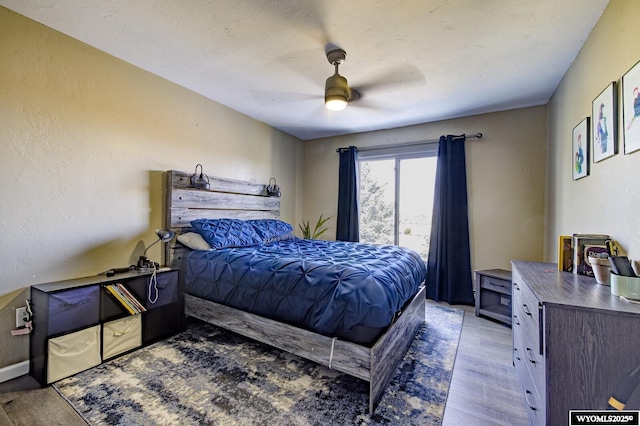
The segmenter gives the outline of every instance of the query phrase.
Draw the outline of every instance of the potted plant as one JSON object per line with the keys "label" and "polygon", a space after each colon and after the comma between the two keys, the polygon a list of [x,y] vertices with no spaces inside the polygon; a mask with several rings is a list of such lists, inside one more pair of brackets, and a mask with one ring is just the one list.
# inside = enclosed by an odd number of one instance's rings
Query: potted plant
{"label": "potted plant", "polygon": [[317,239],[325,233],[329,229],[325,225],[327,221],[331,219],[334,216],[326,217],[325,219],[321,213],[313,229],[312,230],[309,221],[302,221],[302,224],[299,224],[299,227],[302,232],[303,239]]}

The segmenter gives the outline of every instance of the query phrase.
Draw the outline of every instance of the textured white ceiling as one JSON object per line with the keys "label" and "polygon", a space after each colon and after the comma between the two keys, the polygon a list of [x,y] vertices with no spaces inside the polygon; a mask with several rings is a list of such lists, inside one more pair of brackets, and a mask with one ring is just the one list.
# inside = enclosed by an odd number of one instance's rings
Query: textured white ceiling
{"label": "textured white ceiling", "polygon": [[[543,104],[547,102],[605,8],[609,0],[179,0],[0,0],[3,6],[256,119],[304,140],[337,135],[404,126],[482,113]],[[337,45],[347,51],[347,59],[339,71],[363,96],[340,112],[327,111],[323,106],[324,82],[334,72],[325,55],[326,44]]]}

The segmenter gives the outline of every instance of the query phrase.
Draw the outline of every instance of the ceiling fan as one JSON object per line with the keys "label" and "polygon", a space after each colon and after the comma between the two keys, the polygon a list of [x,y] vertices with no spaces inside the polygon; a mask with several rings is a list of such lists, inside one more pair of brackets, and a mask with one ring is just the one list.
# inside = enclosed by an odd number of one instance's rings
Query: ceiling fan
{"label": "ceiling fan", "polygon": [[[250,89],[251,95],[260,105],[269,106],[294,103],[302,105],[295,112],[312,110],[314,115],[319,113],[318,108],[329,112],[330,107],[344,109],[349,103],[349,109],[353,108],[362,111],[382,111],[387,115],[403,107],[402,91],[426,85],[426,81],[422,71],[397,54],[398,49],[389,50],[371,50],[378,58],[371,58],[374,62],[371,67],[362,68],[350,77],[354,86],[350,87],[345,77],[341,76],[338,71],[339,66],[346,60],[346,51],[331,41],[337,36],[331,32],[337,21],[330,19],[330,3],[316,0],[275,1],[267,11],[287,25],[294,25],[300,28],[302,34],[315,40],[312,47],[296,51],[288,51],[268,62],[274,66],[267,71],[273,75],[274,81],[278,81],[282,76],[291,77],[293,85],[286,81],[277,90],[273,90],[273,86],[265,85]],[[323,46],[327,61],[336,68],[334,74],[325,80],[325,108],[318,102],[322,95],[322,76],[318,72],[318,49]],[[379,69],[379,64],[384,64],[386,69]],[[296,87],[291,92],[288,87]],[[301,76],[304,82],[298,81]],[[282,69],[284,63],[287,69]]]}
{"label": "ceiling fan", "polygon": [[[360,110],[390,112],[390,101],[401,99],[397,97],[391,98],[387,95],[393,91],[404,90],[409,87],[415,87],[425,84],[425,78],[417,68],[407,63],[399,63],[369,81],[359,81],[353,88],[349,85],[346,78],[339,74],[339,66],[345,62],[347,55],[346,51],[333,43],[327,43],[323,49],[327,60],[334,68],[334,74],[325,79],[324,102],[327,111],[340,111],[345,109],[348,104]],[[306,84],[313,88],[309,90],[294,91],[252,88],[251,97],[262,105],[274,105],[288,103],[315,103],[321,98],[322,88],[315,65],[309,66],[317,52],[315,48],[278,58],[272,62],[277,65],[278,74],[282,74],[282,62],[288,63],[288,69],[305,78]],[[361,80],[361,76],[355,79]]]}
{"label": "ceiling fan", "polygon": [[334,65],[335,69],[335,73],[326,80],[325,89],[325,105],[327,109],[334,111],[340,111],[346,108],[348,102],[359,99],[360,95],[355,89],[349,89],[347,79],[339,74],[339,65],[343,63],[346,59],[346,52],[338,47],[327,50],[326,55],[330,64]]}

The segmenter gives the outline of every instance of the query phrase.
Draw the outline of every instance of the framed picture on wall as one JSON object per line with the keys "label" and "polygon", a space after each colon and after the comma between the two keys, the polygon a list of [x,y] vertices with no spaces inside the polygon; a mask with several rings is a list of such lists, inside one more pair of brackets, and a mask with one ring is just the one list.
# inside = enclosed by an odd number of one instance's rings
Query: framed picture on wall
{"label": "framed picture on wall", "polygon": [[587,176],[589,173],[589,147],[590,121],[589,117],[585,117],[573,130],[572,137],[572,160],[573,180],[577,180]]}
{"label": "framed picture on wall", "polygon": [[640,149],[640,95],[639,91],[640,83],[640,62],[637,62],[622,78],[623,123],[624,143],[624,153],[628,154]]}
{"label": "framed picture on wall", "polygon": [[592,105],[591,136],[593,142],[592,147],[593,163],[598,162],[617,154],[617,130],[618,126],[617,115],[617,106],[616,83],[612,82],[593,100]]}

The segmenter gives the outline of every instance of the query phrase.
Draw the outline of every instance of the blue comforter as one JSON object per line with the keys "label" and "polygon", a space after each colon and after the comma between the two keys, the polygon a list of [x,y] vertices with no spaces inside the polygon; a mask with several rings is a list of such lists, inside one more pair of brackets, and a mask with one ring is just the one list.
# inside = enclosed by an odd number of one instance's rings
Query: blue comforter
{"label": "blue comforter", "polygon": [[341,336],[360,327],[382,329],[391,323],[394,316],[418,289],[426,276],[425,263],[415,251],[395,246],[366,245],[358,243],[295,239],[290,239],[259,246],[190,252],[185,259],[185,290],[189,294],[266,317],[298,325],[327,336]]}

